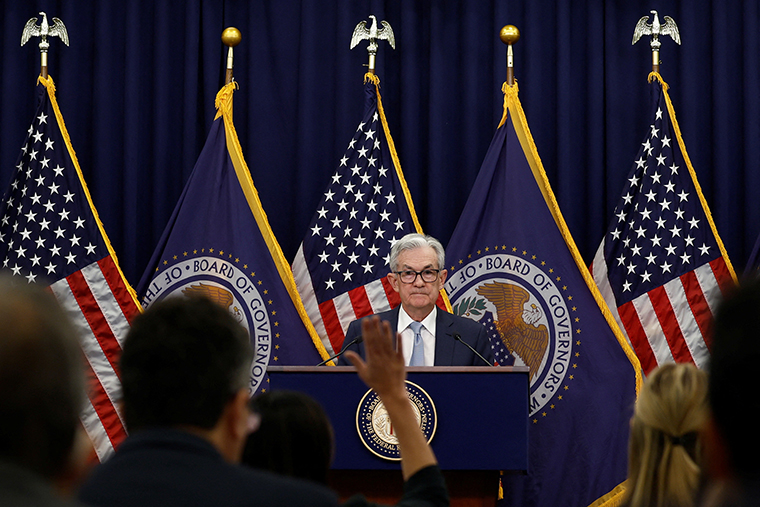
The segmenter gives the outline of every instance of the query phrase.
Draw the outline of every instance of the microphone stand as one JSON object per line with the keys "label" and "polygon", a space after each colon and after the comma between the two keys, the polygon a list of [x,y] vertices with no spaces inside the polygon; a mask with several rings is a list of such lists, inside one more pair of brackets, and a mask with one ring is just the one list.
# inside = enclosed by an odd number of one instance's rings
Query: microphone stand
{"label": "microphone stand", "polygon": [[453,336],[455,340],[460,342],[470,349],[475,355],[479,358],[488,366],[494,366],[493,364],[489,363],[489,361],[484,358],[479,352],[468,343],[463,340],[459,334],[454,334]]}
{"label": "microphone stand", "polygon": [[325,360],[315,366],[323,366],[328,362],[339,357],[344,354],[348,348],[355,344],[363,342],[363,338],[361,335],[356,338],[344,346],[341,351]]}

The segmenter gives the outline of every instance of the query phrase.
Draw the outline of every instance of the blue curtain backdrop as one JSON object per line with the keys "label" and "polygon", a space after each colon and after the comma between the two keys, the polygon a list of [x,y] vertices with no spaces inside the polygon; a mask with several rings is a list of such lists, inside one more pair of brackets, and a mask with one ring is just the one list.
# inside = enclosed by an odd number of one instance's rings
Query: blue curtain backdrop
{"label": "blue curtain backdrop", "polygon": [[48,69],[56,83],[58,99],[93,198],[128,279],[136,286],[200,152],[214,114],[213,100],[223,81],[224,49],[219,38],[225,26],[239,27],[244,39],[235,49],[235,77],[241,88],[235,95],[235,124],[254,180],[273,229],[288,259],[292,259],[324,190],[361,115],[366,44],[348,51],[354,25],[371,14],[392,24],[398,49],[381,42],[377,67],[386,114],[422,227],[447,245],[501,115],[506,48],[497,38],[501,26],[515,24],[522,35],[514,50],[520,96],[540,154],[562,210],[583,257],[589,262],[601,240],[647,127],[648,93],[646,78],[652,66],[648,38],[631,47],[634,25],[653,8],[677,20],[683,45],[663,39],[661,74],[668,83],[687,148],[733,264],[741,272],[760,229],[760,114],[760,7],[757,1],[727,0],[572,0],[390,1],[324,0],[4,0],[0,2],[0,185],[7,186],[34,110],[34,88],[39,69],[38,38],[19,46],[23,24],[40,11],[61,18],[69,30],[71,47],[52,41]]}

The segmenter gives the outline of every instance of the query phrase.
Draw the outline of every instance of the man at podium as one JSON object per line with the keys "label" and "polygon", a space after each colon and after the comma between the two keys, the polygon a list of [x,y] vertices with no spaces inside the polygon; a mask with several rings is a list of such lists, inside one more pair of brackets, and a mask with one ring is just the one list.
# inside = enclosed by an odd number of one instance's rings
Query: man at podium
{"label": "man at podium", "polygon": [[[404,236],[393,245],[390,255],[391,272],[387,276],[390,283],[401,299],[401,305],[391,310],[378,314],[381,320],[389,321],[393,331],[401,333],[404,360],[407,366],[488,366],[494,364],[493,353],[484,327],[475,321],[440,310],[436,303],[447,276],[444,248],[438,240],[430,236],[414,233]],[[364,344],[358,339],[361,334],[361,323],[357,320],[350,324],[343,343],[349,344],[343,351],[352,350],[364,358]],[[339,365],[350,365],[344,353],[339,360]]]}

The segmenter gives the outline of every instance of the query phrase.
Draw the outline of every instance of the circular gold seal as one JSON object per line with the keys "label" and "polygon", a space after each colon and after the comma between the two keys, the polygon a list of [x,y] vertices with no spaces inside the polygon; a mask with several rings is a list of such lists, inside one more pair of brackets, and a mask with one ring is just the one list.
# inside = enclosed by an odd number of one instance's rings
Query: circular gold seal
{"label": "circular gold seal", "polygon": [[[380,399],[374,391],[370,390],[363,396],[359,404],[356,417],[357,431],[362,442],[369,451],[381,458],[392,461],[400,461],[400,456],[398,440],[394,432],[394,428],[386,409]],[[419,425],[427,441],[431,441],[435,433],[437,425],[437,414],[432,399],[422,388],[412,382],[406,381],[408,396]]]}

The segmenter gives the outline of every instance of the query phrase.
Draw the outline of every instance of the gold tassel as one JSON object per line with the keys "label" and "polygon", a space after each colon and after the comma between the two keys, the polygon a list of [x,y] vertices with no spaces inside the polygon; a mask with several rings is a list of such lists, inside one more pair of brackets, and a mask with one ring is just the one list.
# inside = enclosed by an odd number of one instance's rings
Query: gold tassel
{"label": "gold tassel", "polygon": [[239,88],[238,82],[233,81],[221,88],[216,97],[215,101],[215,105],[217,112],[215,119],[224,114],[230,117],[232,113],[232,96],[235,90]]}
{"label": "gold tassel", "polygon": [[365,84],[369,81],[371,82],[379,88],[380,79],[379,78],[376,74],[369,72],[367,72],[364,76],[364,84]]}
{"label": "gold tassel", "polygon": [[508,110],[508,105],[511,100],[516,100],[518,95],[519,91],[517,80],[515,80],[514,85],[508,85],[505,81],[502,87],[502,91],[504,94],[503,115],[497,128],[497,129],[501,127],[505,122],[507,118]]}

